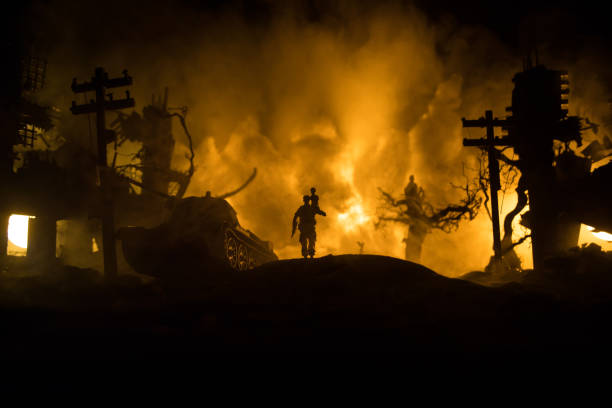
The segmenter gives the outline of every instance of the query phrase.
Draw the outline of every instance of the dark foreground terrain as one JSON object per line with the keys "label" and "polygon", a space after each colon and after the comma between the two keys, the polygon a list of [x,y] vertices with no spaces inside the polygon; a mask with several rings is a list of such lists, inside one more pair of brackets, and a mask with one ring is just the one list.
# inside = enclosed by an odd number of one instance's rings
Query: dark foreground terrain
{"label": "dark foreground terrain", "polygon": [[267,264],[248,272],[235,272],[223,269],[213,270],[169,263],[167,276],[164,280],[143,279],[135,275],[120,275],[114,282],[106,282],[96,271],[52,265],[42,274],[19,276],[8,270],[0,278],[0,354],[4,359],[41,358],[139,358],[153,355],[169,357],[205,356],[210,353],[254,351],[275,352],[337,352],[352,351],[478,354],[484,352],[570,352],[582,350],[606,350],[612,339],[609,328],[612,315],[612,256],[592,248],[580,250],[552,263],[550,271],[536,275],[532,272],[524,273],[517,282],[491,285],[486,276],[472,273],[464,279],[449,279],[419,265],[393,258],[368,255],[328,256],[312,260],[285,260]]}

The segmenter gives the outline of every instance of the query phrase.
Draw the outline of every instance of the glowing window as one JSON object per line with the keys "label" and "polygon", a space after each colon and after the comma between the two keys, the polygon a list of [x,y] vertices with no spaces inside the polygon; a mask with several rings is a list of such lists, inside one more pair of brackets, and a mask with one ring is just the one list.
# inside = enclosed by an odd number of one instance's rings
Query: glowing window
{"label": "glowing window", "polygon": [[8,242],[7,253],[8,255],[23,256],[27,255],[28,233],[29,218],[34,218],[33,216],[13,214],[9,217],[8,234]]}
{"label": "glowing window", "polygon": [[612,236],[609,232],[597,230],[596,228],[583,224],[582,223],[581,228],[579,244],[580,245],[591,243],[595,243],[602,247],[602,250],[607,251],[612,250]]}

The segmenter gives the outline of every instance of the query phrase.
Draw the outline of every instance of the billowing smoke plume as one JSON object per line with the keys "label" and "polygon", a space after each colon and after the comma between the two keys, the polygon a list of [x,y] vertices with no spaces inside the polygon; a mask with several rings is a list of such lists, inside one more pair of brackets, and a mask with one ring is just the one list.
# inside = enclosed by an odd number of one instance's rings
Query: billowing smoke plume
{"label": "billowing smoke plume", "polygon": [[[521,59],[511,55],[492,34],[483,29],[462,26],[450,19],[434,24],[416,7],[395,5],[366,6],[340,2],[317,9],[312,2],[287,4],[234,2],[237,6],[209,6],[205,12],[186,5],[112,2],[96,12],[92,4],[53,3],[33,8],[39,17],[40,30],[48,34],[49,84],[46,97],[65,111],[74,97],[68,88],[73,76],[86,81],[96,66],[104,66],[111,75],[117,75],[126,67],[134,78],[132,90],[139,111],[168,85],[170,106],[188,105],[187,123],[195,140],[197,169],[187,195],[222,194],[239,186],[257,167],[258,176],[246,190],[228,200],[236,209],[242,225],[273,244],[280,257],[299,256],[297,239],[290,239],[291,220],[304,195],[314,186],[328,217],[318,217],[318,255],[359,252],[357,241],[365,242],[365,252],[402,257],[405,226],[391,225],[375,230],[376,209],[380,202],[378,187],[399,195],[412,173],[432,203],[442,206],[462,197],[449,183],[464,184],[463,166],[476,168],[477,150],[462,147],[462,137],[481,137],[483,132],[462,130],[460,117],[478,118],[489,108],[501,117],[510,101],[512,75],[521,68]],[[491,253],[490,221],[483,212],[475,221],[463,225],[455,234],[431,233],[425,242],[422,262],[440,273],[452,276],[484,267]],[[176,124],[174,132],[177,144],[173,165],[179,169],[187,166],[181,128]],[[86,145],[88,123],[72,119]],[[512,208],[509,197],[504,212]]]}

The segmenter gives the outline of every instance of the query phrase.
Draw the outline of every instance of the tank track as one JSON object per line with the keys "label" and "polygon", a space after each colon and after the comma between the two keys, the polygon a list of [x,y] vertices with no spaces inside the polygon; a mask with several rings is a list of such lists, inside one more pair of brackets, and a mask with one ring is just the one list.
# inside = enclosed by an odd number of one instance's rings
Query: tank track
{"label": "tank track", "polygon": [[264,263],[276,260],[275,256],[271,256],[268,250],[263,248],[251,238],[240,231],[230,228],[226,228],[224,238],[225,259],[231,268],[241,271],[250,270]]}

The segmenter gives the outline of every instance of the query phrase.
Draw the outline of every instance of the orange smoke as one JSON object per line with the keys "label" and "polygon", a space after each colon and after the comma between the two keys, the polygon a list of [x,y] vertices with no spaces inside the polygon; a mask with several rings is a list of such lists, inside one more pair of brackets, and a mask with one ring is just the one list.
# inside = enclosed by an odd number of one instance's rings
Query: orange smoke
{"label": "orange smoke", "polygon": [[[246,21],[229,11],[204,14],[172,4],[172,12],[150,5],[147,19],[135,10],[140,19],[126,19],[123,38],[112,44],[108,38],[93,47],[81,37],[91,31],[86,13],[79,19],[72,4],[52,8],[48,25],[62,30],[50,53],[50,87],[43,91],[49,101],[66,100],[65,107],[73,97],[67,86],[74,76],[86,78],[101,60],[109,72],[119,72],[126,67],[134,78],[133,92],[139,110],[168,85],[170,106],[188,105],[187,121],[195,141],[197,170],[186,195],[221,194],[235,189],[257,168],[258,176],[245,190],[229,199],[243,226],[272,242],[280,258],[300,256],[297,240],[290,237],[292,216],[302,202],[301,197],[315,186],[326,217],[317,217],[317,255],[359,252],[357,241],[365,242],[364,252],[402,257],[405,225],[391,224],[375,229],[377,207],[381,204],[378,187],[399,197],[411,173],[425,190],[428,201],[439,207],[460,200],[462,193],[449,184],[464,184],[463,167],[477,169],[477,150],[462,147],[462,137],[483,137],[479,131],[461,129],[461,117],[479,118],[488,108],[501,117],[510,103],[513,74],[521,69],[520,59],[510,53],[492,34],[481,28],[461,26],[451,21],[435,24],[413,7],[370,6],[366,14],[345,2],[333,2],[338,10],[319,21],[309,21],[290,5],[274,8],[263,22]],[[492,252],[491,224],[484,211],[473,222],[463,224],[453,235],[434,230],[425,240],[421,263],[450,277],[484,268]],[[570,109],[577,105],[579,115],[586,111],[597,124],[600,112],[587,109],[589,99],[606,100],[593,75],[586,73],[573,82]],[[174,133],[177,143],[173,167],[187,169],[182,130],[175,124]],[[516,197],[510,189],[505,198],[502,218],[513,207]],[[72,133],[82,135],[82,146],[88,146],[87,124]],[[528,242],[519,247],[520,254],[529,254]],[[582,84],[588,92],[580,94]]]}
{"label": "orange smoke", "polygon": [[[301,204],[301,197],[315,186],[326,217],[317,216],[317,255],[359,252],[357,241],[365,242],[364,252],[403,257],[404,251],[402,240],[408,231],[405,225],[391,223],[377,229],[374,225],[380,201],[378,187],[399,195],[412,172],[435,204],[443,205],[462,196],[449,183],[463,184],[462,162],[473,162],[474,153],[462,148],[461,116],[480,114],[480,103],[465,97],[464,80],[461,73],[448,74],[436,52],[436,33],[417,12],[395,16],[385,13],[358,22],[363,38],[357,44],[347,39],[345,34],[319,26],[300,26],[283,20],[271,28],[261,46],[261,53],[245,67],[238,66],[243,60],[237,55],[222,55],[220,60],[228,64],[231,86],[227,87],[228,72],[205,72],[194,82],[200,84],[200,98],[194,100],[192,120],[209,129],[197,152],[198,168],[188,194],[199,195],[208,190],[220,194],[240,184],[256,166],[259,175],[246,190],[229,200],[238,212],[241,223],[264,239],[273,241],[279,257],[300,257],[298,239],[289,239],[292,215]],[[426,239],[422,262],[443,274],[455,275],[486,266],[491,249],[489,220],[481,217],[455,235],[433,233]],[[198,58],[202,67],[218,56],[204,48]],[[496,82],[494,86],[510,95],[511,85],[509,74],[506,83]],[[233,116],[229,137],[215,130],[228,128],[228,116]],[[207,95],[215,95],[215,102],[207,101]],[[185,152],[177,152],[177,161]]]}

